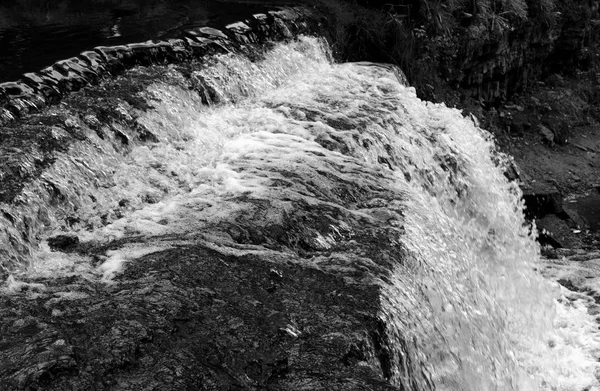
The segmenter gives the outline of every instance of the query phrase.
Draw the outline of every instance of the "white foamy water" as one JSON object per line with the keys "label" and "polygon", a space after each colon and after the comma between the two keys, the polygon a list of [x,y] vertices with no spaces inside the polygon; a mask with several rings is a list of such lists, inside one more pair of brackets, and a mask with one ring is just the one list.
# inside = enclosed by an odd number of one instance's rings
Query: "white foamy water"
{"label": "white foamy water", "polygon": [[[118,250],[107,251],[97,269],[85,257],[50,252],[46,247],[35,248],[30,274],[82,273],[109,281],[138,257],[188,242],[200,243],[233,253],[276,253],[260,244],[232,244],[232,238],[212,228],[241,216],[261,216],[256,225],[283,223],[292,206],[289,197],[302,200],[309,207],[329,200],[333,204],[343,198],[329,182],[313,183],[317,172],[387,191],[398,206],[368,210],[350,201],[346,206],[348,215],[373,217],[375,213],[391,217],[382,220],[406,255],[380,284],[382,288],[381,318],[386,321],[394,361],[390,381],[406,390],[600,390],[597,377],[600,343],[595,319],[587,313],[585,299],[568,299],[555,282],[534,270],[543,266],[538,247],[524,222],[519,188],[507,181],[493,161],[498,159],[489,135],[453,109],[419,100],[413,88],[402,85],[397,69],[371,64],[330,64],[328,52],[320,40],[305,37],[296,42],[279,45],[258,63],[233,55],[221,56],[214,65],[196,73],[214,89],[218,104],[207,108],[196,93],[158,81],[147,90],[155,101],[154,109],[141,114],[141,121],[160,139],[160,143],[134,146],[126,157],[115,153],[89,130],[86,141],[61,157],[40,182],[32,183],[23,194],[37,209],[34,214],[26,206],[13,212],[21,224],[35,214],[32,226],[45,226],[54,233],[76,233],[84,243],[109,243],[114,240],[137,238]],[[313,248],[331,249],[347,229],[343,221],[327,235],[314,234]],[[54,210],[44,189],[50,183],[61,190],[67,200],[65,206]],[[263,213],[242,200],[247,196],[271,201],[278,208]],[[77,215],[77,224],[66,224],[66,216]],[[41,235],[42,228],[31,228],[32,235]],[[13,279],[10,286],[18,290],[19,282]],[[127,199],[126,208],[117,206]]]}

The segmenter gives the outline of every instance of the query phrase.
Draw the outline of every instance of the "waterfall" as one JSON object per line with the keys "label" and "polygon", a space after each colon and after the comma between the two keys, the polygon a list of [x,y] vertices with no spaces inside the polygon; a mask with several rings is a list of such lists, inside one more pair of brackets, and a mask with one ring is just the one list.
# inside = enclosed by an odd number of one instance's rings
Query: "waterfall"
{"label": "waterfall", "polygon": [[[204,66],[168,65],[135,68],[101,86],[106,93],[96,100],[93,90],[72,97],[66,104],[50,108],[44,118],[62,119],[47,126],[46,142],[57,144],[52,161],[35,177],[45,154],[23,145],[14,153],[24,157],[10,167],[31,177],[11,200],[0,203],[0,260],[11,276],[4,291],[21,287],[26,278],[80,275],[112,285],[125,267],[141,256],[195,242],[227,254],[262,254],[272,262],[299,262],[331,274],[357,269],[368,271],[368,281],[348,281],[352,284],[374,283],[380,288],[379,319],[382,325],[378,363],[388,382],[402,390],[596,390],[600,337],[592,325],[594,321],[576,302],[562,300],[558,284],[540,275],[544,265],[532,230],[524,220],[520,189],[503,175],[502,161],[509,159],[496,150],[491,136],[455,109],[419,100],[397,67],[368,63],[334,64],[324,39],[303,37],[277,45],[253,58],[233,53],[219,54]],[[72,250],[55,244],[60,237],[77,239]],[[127,100],[111,93],[129,88]]]}

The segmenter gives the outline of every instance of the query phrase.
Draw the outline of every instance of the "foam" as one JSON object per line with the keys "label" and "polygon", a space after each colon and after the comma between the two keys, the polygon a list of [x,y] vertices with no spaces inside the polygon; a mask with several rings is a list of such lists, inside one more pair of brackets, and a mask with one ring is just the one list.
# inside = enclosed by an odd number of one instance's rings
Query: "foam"
{"label": "foam", "polygon": [[108,258],[97,268],[102,274],[102,281],[109,282],[123,269],[125,263],[169,248],[169,246],[149,246],[145,245],[142,247],[134,245],[129,245],[117,250],[110,250],[106,252]]}

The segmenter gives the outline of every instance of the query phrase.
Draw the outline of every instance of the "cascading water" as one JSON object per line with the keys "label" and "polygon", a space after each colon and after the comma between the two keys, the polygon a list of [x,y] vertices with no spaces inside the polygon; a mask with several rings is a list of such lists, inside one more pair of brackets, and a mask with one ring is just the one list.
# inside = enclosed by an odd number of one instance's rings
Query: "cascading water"
{"label": "cascading water", "polygon": [[[310,207],[338,207],[351,219],[381,222],[391,246],[404,255],[400,260],[392,253],[341,254],[341,262],[362,262],[387,265],[392,269],[373,274],[381,288],[380,314],[390,349],[387,376],[393,385],[405,390],[599,390],[595,373],[600,350],[600,340],[592,318],[577,305],[559,305],[560,290],[535,270],[543,266],[536,242],[524,220],[519,188],[506,180],[496,162],[505,158],[495,150],[490,135],[454,109],[418,100],[413,88],[403,85],[402,73],[393,67],[368,63],[332,64],[326,44],[321,39],[304,37],[293,42],[277,45],[256,63],[234,53],[216,57],[213,64],[193,71],[191,78],[204,84],[201,93],[184,88],[177,68],[163,66],[142,94],[153,106],[143,111],[122,103],[122,117],[136,113],[136,121],[156,137],[156,143],[142,143],[129,138],[125,124],[105,124],[93,129],[94,119],[74,120],[79,137],[39,178],[28,183],[13,203],[0,206],[2,262],[13,274],[7,288],[18,286],[21,275],[63,276],[75,273],[110,282],[128,260],[182,243],[201,240],[220,249],[228,239],[211,229],[249,211],[242,208],[244,196],[275,201],[281,210],[261,215],[262,224],[283,224],[294,200]],[[313,248],[334,252],[337,245],[358,235],[350,223],[342,218],[319,231],[307,228]],[[92,246],[106,245],[106,253],[94,260],[84,254],[52,252],[42,238],[69,233]],[[359,196],[340,194],[324,178],[334,178],[387,195],[385,199],[358,200]],[[105,126],[128,141],[126,154],[115,148]],[[270,252],[274,246],[233,248],[237,252]],[[324,269],[330,256],[321,255],[306,261]],[[56,127],[53,137],[59,141],[70,136]],[[302,246],[289,240],[288,251],[302,252]],[[14,169],[30,170],[26,160]],[[139,74],[150,71],[142,68],[130,71]],[[121,240],[125,245],[110,247]]]}

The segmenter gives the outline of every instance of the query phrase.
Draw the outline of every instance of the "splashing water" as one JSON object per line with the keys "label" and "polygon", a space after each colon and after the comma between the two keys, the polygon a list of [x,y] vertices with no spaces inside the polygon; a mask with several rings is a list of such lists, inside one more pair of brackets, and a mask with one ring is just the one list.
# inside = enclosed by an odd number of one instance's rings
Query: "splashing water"
{"label": "splashing water", "polygon": [[[105,262],[95,269],[85,257],[52,252],[45,245],[7,244],[14,249],[12,256],[34,259],[26,273],[49,275],[84,273],[110,281],[126,262],[135,262],[136,257],[209,234],[208,228],[242,211],[236,197],[251,195],[276,200],[283,192],[272,184],[285,182],[310,205],[323,194],[340,198],[326,183],[308,186],[311,171],[342,175],[350,182],[364,180],[367,186],[385,188],[397,202],[377,208],[348,207],[348,213],[358,216],[377,213],[401,216],[387,221],[407,257],[395,261],[393,270],[379,281],[382,291],[380,316],[387,326],[387,337],[393,349],[390,381],[405,390],[600,390],[594,371],[598,370],[600,338],[591,318],[581,305],[561,305],[561,290],[534,270],[542,264],[537,245],[524,221],[519,188],[507,181],[495,161],[502,160],[488,134],[453,109],[419,100],[413,88],[403,85],[401,74],[395,67],[372,64],[331,64],[327,47],[317,38],[302,38],[297,41],[278,45],[255,63],[234,54],[219,56],[212,65],[196,71],[192,75],[209,87],[200,94],[158,80],[146,89],[155,107],[139,114],[139,121],[158,136],[159,142],[151,145],[135,144],[127,155],[118,154],[87,128],[85,140],[61,155],[41,179],[26,186],[22,196],[39,209],[13,208],[12,223],[3,220],[11,237],[19,237],[25,224],[30,236],[73,231],[83,242],[104,243],[131,237],[155,238],[156,245],[146,247],[133,244],[106,253]],[[337,240],[335,235],[316,237],[314,244],[329,249]],[[64,201],[59,207],[50,202],[48,186],[61,193]],[[128,209],[120,215],[111,215],[120,201],[129,200]],[[72,214],[77,214],[77,224],[65,223]],[[282,218],[282,214],[264,217],[271,222]],[[216,247],[222,238],[210,237]],[[294,183],[292,174],[305,179]],[[282,212],[289,206],[281,199]],[[172,68],[171,77],[179,77]]]}

